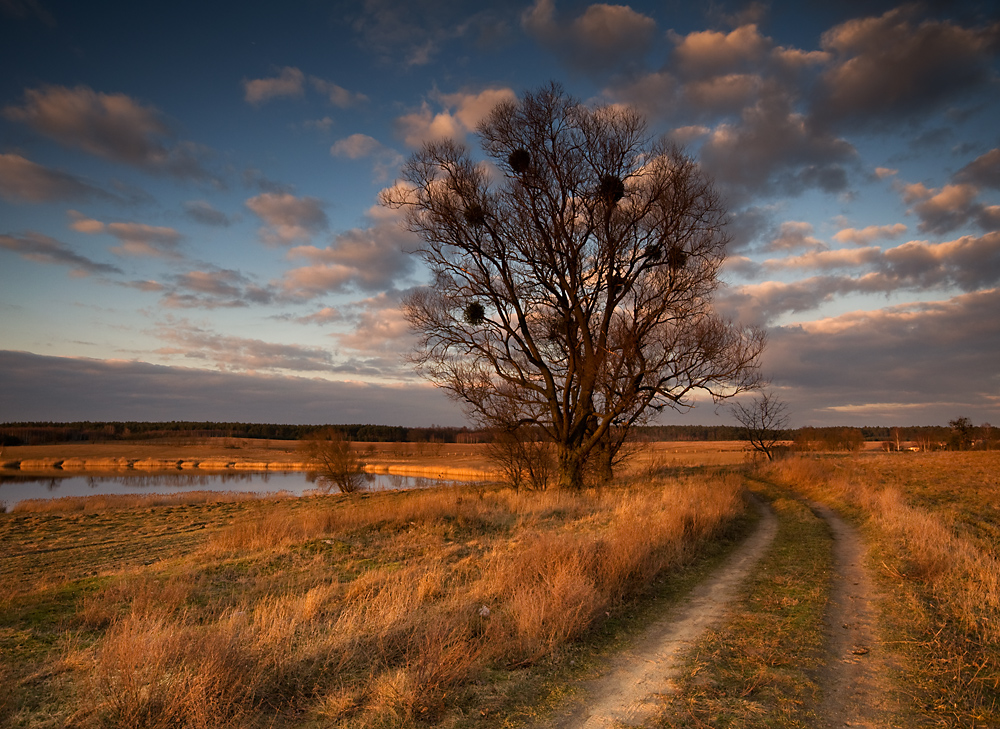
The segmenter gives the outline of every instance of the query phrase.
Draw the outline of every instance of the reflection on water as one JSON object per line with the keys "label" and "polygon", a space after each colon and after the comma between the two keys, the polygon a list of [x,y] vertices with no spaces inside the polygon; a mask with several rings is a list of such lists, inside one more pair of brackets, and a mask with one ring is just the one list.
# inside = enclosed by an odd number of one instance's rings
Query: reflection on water
{"label": "reflection on water", "polygon": [[[241,472],[217,474],[165,473],[160,474],[42,477],[35,477],[11,474],[0,475],[0,511],[11,508],[20,500],[101,495],[148,494],[169,494],[187,491],[220,491],[261,494],[283,492],[296,496],[321,493],[337,493],[336,487],[324,488],[313,472],[273,472]],[[366,474],[364,491],[415,489],[456,483],[435,479],[384,474]]]}

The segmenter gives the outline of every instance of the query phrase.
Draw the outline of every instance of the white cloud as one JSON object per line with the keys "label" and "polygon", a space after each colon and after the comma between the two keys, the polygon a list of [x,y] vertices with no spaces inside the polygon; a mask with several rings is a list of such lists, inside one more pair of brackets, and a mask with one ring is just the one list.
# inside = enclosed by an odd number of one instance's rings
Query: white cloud
{"label": "white cloud", "polygon": [[447,139],[462,141],[490,112],[498,103],[516,100],[514,92],[508,88],[494,88],[485,90],[477,94],[466,93],[436,94],[433,99],[442,110],[435,112],[429,103],[425,102],[419,111],[412,112],[397,119],[396,126],[407,145],[416,149],[426,142]]}

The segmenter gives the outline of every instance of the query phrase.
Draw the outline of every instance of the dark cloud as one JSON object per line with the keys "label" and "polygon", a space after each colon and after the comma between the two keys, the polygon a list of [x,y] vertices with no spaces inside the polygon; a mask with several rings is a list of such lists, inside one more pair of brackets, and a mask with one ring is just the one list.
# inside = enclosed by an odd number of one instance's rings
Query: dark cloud
{"label": "dark cloud", "polygon": [[122,270],[114,265],[96,262],[76,252],[60,241],[40,233],[28,232],[22,236],[0,235],[0,248],[17,253],[26,259],[40,263],[66,265],[71,267],[73,275],[123,274]]}
{"label": "dark cloud", "polygon": [[920,20],[918,5],[905,5],[878,16],[853,19],[828,30],[821,38],[821,47],[835,57],[833,63],[823,74],[815,93],[811,114],[812,121],[819,126],[853,125],[879,128],[900,120],[909,121],[969,92],[983,88],[996,77],[992,65],[1000,44],[1000,23],[979,27],[961,27],[950,21]]}
{"label": "dark cloud", "polygon": [[56,23],[54,16],[47,10],[39,0],[0,0],[0,12],[8,17],[20,20],[25,20],[29,18],[33,18],[50,27],[55,27]]}
{"label": "dark cloud", "polygon": [[0,399],[0,421],[32,421],[135,420],[150,421],[191,420],[310,424],[335,423],[367,423],[421,426],[435,424],[462,425],[465,421],[459,408],[436,388],[420,384],[394,386],[268,375],[239,374],[154,365],[142,362],[49,357],[21,352],[0,351],[0,381],[5,382],[5,396]]}
{"label": "dark cloud", "polygon": [[155,335],[167,345],[157,350],[157,354],[183,357],[214,365],[221,370],[240,372],[270,372],[281,371],[304,372],[331,372],[336,363],[332,352],[323,348],[270,342],[255,339],[223,335],[200,327],[185,320],[168,322],[155,331]]}
{"label": "dark cloud", "polygon": [[878,311],[856,312],[807,324],[772,328],[764,368],[781,375],[774,380],[792,409],[794,424],[940,424],[962,414],[977,422],[996,421],[1000,413],[1000,375],[995,364],[1000,360],[1000,319],[994,315],[1000,308],[1000,289],[995,288],[941,301],[891,307]]}
{"label": "dark cloud", "polygon": [[657,31],[656,21],[635,11],[627,5],[592,4],[581,14],[571,20],[558,17],[554,0],[537,0],[522,16],[522,27],[545,46],[559,55],[566,64],[573,69],[591,73],[605,73],[642,60]]}
{"label": "dark cloud", "polygon": [[443,3],[438,0],[368,0],[358,5],[360,9],[349,19],[361,45],[366,52],[373,52],[385,63],[401,64],[405,67],[424,66],[436,59],[448,45],[458,42],[479,48],[495,48],[509,39],[511,15],[506,10],[480,9],[470,13],[466,3]]}
{"label": "dark cloud", "polygon": [[80,178],[65,172],[45,167],[16,154],[0,154],[0,197],[12,202],[39,203],[43,202],[100,199],[109,199],[114,196]]}
{"label": "dark cloud", "polygon": [[173,140],[173,133],[156,108],[144,105],[124,94],[108,94],[96,92],[87,86],[81,85],[71,89],[60,85],[25,90],[23,105],[3,108],[3,115],[10,120],[24,123],[36,131],[68,147],[76,148],[99,157],[141,168],[148,172],[167,174],[186,179],[219,182],[203,165],[211,153],[207,148],[191,142]]}
{"label": "dark cloud", "polygon": [[815,276],[790,283],[774,281],[744,286],[725,292],[720,298],[719,307],[742,321],[764,324],[784,314],[811,311],[839,296],[850,294],[888,294],[905,290],[922,291],[957,289],[968,292],[1000,284],[1000,231],[978,237],[965,236],[952,241],[934,244],[921,241],[910,241],[884,251],[877,247],[834,250],[818,250],[794,257],[767,261],[764,266],[771,271],[814,270],[828,272],[845,271],[849,274]]}
{"label": "dark cloud", "polygon": [[170,277],[170,286],[159,286],[163,293],[162,306],[173,308],[200,308],[205,309],[228,308],[239,308],[255,305],[266,305],[274,300],[274,292],[268,287],[260,286],[239,272],[227,269],[217,269],[205,271],[191,271]]}
{"label": "dark cloud", "polygon": [[232,222],[228,216],[216,209],[208,202],[204,200],[186,201],[183,206],[185,214],[194,221],[206,225],[221,227],[228,227]]}
{"label": "dark cloud", "polygon": [[739,200],[746,195],[780,191],[786,194],[797,194],[809,187],[817,187],[829,192],[841,192],[847,185],[844,164],[854,162],[858,153],[848,141],[810,126],[802,115],[794,111],[792,99],[775,87],[760,98],[756,104],[743,110],[740,121],[735,124],[724,123],[717,126],[702,144],[700,155],[702,164],[732,200]]}
{"label": "dark cloud", "polygon": [[899,186],[906,204],[913,204],[912,212],[920,218],[918,229],[923,233],[945,234],[972,223],[986,231],[997,231],[1000,218],[1000,206],[988,206],[978,200],[979,190],[975,185],[966,183],[946,185],[940,189],[928,188],[921,183]]}
{"label": "dark cloud", "polygon": [[969,183],[981,187],[985,187],[1000,190],[1000,148],[995,148],[978,157],[956,173],[954,177],[955,181],[961,183]]}

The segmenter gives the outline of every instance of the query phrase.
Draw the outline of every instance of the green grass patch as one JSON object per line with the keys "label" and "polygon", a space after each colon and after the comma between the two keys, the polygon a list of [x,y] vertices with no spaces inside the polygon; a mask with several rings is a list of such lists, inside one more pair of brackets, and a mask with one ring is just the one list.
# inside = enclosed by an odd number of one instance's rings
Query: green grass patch
{"label": "green grass patch", "polygon": [[730,620],[701,640],[679,683],[679,692],[672,696],[657,726],[675,728],[687,727],[804,728],[815,726],[819,688],[814,677],[823,660],[824,614],[829,597],[832,563],[832,539],[827,525],[800,502],[772,490],[767,495],[780,523],[775,541],[747,584]]}

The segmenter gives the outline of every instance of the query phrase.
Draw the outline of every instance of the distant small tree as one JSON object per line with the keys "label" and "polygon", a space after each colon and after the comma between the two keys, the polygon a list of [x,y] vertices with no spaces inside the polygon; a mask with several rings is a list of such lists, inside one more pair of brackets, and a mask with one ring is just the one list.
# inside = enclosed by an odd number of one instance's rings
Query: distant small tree
{"label": "distant small tree", "polygon": [[956,450],[968,450],[973,446],[974,440],[974,427],[970,418],[964,417],[960,417],[953,420],[949,421],[948,425],[952,430],[950,441],[951,447]]}
{"label": "distant small tree", "polygon": [[367,479],[363,463],[340,431],[334,428],[325,428],[309,435],[301,442],[301,448],[316,469],[321,487],[328,491],[335,485],[344,494],[354,493],[364,489]]}
{"label": "distant small tree", "polygon": [[743,428],[745,437],[749,442],[754,450],[765,455],[769,461],[773,460],[776,447],[779,441],[784,438],[788,422],[787,406],[772,391],[764,391],[747,403],[737,401],[730,408],[733,415]]}

